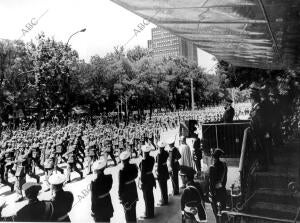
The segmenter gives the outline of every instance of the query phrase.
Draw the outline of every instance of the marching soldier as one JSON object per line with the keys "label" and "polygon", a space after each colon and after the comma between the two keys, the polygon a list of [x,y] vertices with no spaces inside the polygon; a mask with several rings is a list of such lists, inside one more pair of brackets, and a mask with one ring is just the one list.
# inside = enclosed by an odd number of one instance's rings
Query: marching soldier
{"label": "marching soldier", "polygon": [[115,158],[114,151],[112,143],[112,140],[109,138],[107,138],[105,142],[106,150],[107,155],[111,155],[110,156],[113,161],[115,166],[117,165],[117,162]]}
{"label": "marching soldier", "polygon": [[63,189],[63,185],[65,181],[66,180],[64,175],[57,173],[50,176],[49,181],[51,185],[51,190],[53,195],[52,199],[53,209],[52,221],[55,222],[70,222],[70,219],[68,213],[71,211],[74,199],[74,197],[72,193],[68,191],[64,191]]}
{"label": "marching soldier", "polygon": [[50,141],[49,141],[46,146],[48,147],[44,148],[42,145],[41,149],[43,150],[43,159],[44,167],[43,167],[45,174],[45,191],[49,191],[50,189],[49,177],[52,175],[54,168],[54,159],[55,155],[54,151],[53,151],[51,146]]}
{"label": "marching soldier", "polygon": [[29,150],[25,152],[25,149],[23,144],[21,144],[19,148],[19,154],[17,155],[15,163],[16,163],[16,171],[15,175],[16,179],[15,184],[15,189],[18,195],[18,198],[16,202],[22,201],[24,198],[22,192],[22,187],[26,182],[26,172],[28,168],[28,164],[27,160],[28,156],[31,151],[32,150]]}
{"label": "marching soldier", "polygon": [[70,177],[71,179],[71,173],[73,170],[79,174],[81,179],[83,178],[83,173],[76,167],[77,162],[75,154],[75,145],[71,146],[70,145],[69,151],[66,152],[63,156],[63,157],[67,157],[67,181],[65,182],[69,183],[71,182]]}
{"label": "marching soldier", "polygon": [[119,188],[118,190],[119,198],[124,208],[126,222],[136,222],[136,204],[138,200],[137,188],[135,180],[137,178],[138,174],[138,169],[136,165],[135,164],[131,164],[129,163],[130,157],[130,153],[127,151],[125,151],[120,154],[120,158],[122,162],[122,167],[119,172]]}
{"label": "marching soldier", "polygon": [[225,162],[220,161],[220,157],[224,154],[224,151],[218,148],[216,149],[215,149],[212,155],[213,159],[213,164],[209,169],[209,191],[211,200],[211,204],[217,223],[218,221],[217,214],[218,210],[217,206],[219,202],[221,206],[221,210],[224,210],[226,207],[226,194],[227,172],[227,166]]}
{"label": "marching soldier", "polygon": [[4,151],[0,153],[0,179],[1,184],[9,186],[11,190],[12,193],[14,189],[14,185],[8,181],[8,177],[5,174],[5,170],[6,160],[5,162],[6,156],[5,158],[6,151]]}
{"label": "marching soldier", "polygon": [[87,166],[86,164],[87,171],[87,175],[91,174],[92,172],[92,166],[93,162],[95,162],[97,158],[96,153],[96,145],[95,141],[90,142],[87,146],[86,153],[86,158]]}
{"label": "marching soldier", "polygon": [[32,146],[32,154],[31,152],[32,160],[32,170],[35,174],[35,167],[39,167],[42,170],[44,170],[44,168],[41,164],[41,151],[40,146],[41,148],[42,143],[38,144],[39,143],[34,143]]}
{"label": "marching soldier", "polygon": [[141,147],[144,154],[144,157],[141,162],[139,166],[141,173],[141,188],[143,192],[143,195],[145,203],[145,214],[142,218],[153,218],[154,216],[154,204],[153,187],[156,187],[155,179],[152,172],[155,161],[153,157],[149,154],[151,150],[150,146],[145,145]]}
{"label": "marching soldier", "polygon": [[181,177],[182,181],[186,186],[181,197],[181,205],[182,219],[182,223],[189,223],[206,222],[207,218],[205,210],[205,206],[204,197],[201,188],[200,184],[194,182],[194,178],[195,172],[193,168],[191,167],[185,166],[181,166],[180,173],[179,173]]}
{"label": "marching soldier", "polygon": [[161,193],[161,200],[158,205],[161,206],[168,205],[168,189],[167,182],[169,178],[169,174],[167,164],[167,162],[169,155],[167,151],[165,151],[165,146],[167,145],[163,142],[161,140],[158,144],[159,152],[157,156],[157,178],[159,185]]}
{"label": "marching soldier", "polygon": [[106,160],[104,159],[105,160],[100,160],[95,162],[93,165],[93,170],[96,175],[96,178],[92,181],[90,186],[91,192],[91,205],[92,217],[94,218],[95,222],[110,222],[110,219],[113,215],[114,210],[113,207],[110,194],[110,189],[111,191],[113,181],[111,173],[107,175],[103,173],[107,164]]}
{"label": "marching soldier", "polygon": [[168,162],[169,164],[168,166],[171,179],[172,183],[173,191],[173,195],[179,195],[179,185],[178,181],[179,163],[178,161],[181,157],[181,155],[178,149],[174,146],[175,142],[175,138],[171,138],[168,143],[169,145],[169,158]]}

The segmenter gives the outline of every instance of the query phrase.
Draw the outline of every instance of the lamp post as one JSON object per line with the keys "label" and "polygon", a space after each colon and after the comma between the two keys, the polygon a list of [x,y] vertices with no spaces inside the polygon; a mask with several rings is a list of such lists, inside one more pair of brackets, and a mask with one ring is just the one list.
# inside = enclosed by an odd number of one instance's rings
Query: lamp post
{"label": "lamp post", "polygon": [[[69,100],[70,88],[69,84],[70,82],[70,77],[71,76],[67,75],[66,92],[65,101],[66,99],[66,107],[64,113],[65,111],[66,117],[65,116],[66,120],[66,124],[68,124],[69,114],[69,107],[70,105]],[[85,28],[83,29],[82,29],[70,35],[70,37],[69,37],[65,46],[65,50],[67,51],[67,47],[71,38],[75,35],[81,32],[85,32],[86,30],[86,28]],[[67,71],[69,74],[69,70],[67,66]]]}
{"label": "lamp post", "polygon": [[71,38],[78,33],[83,32],[87,31],[86,30],[86,28],[85,28],[83,29],[82,29],[76,32],[71,35],[70,36],[68,39],[67,44],[66,42],[66,46],[68,46],[68,44]]}
{"label": "lamp post", "polygon": [[194,110],[194,93],[193,84],[193,80],[191,77],[191,108],[193,112]]}

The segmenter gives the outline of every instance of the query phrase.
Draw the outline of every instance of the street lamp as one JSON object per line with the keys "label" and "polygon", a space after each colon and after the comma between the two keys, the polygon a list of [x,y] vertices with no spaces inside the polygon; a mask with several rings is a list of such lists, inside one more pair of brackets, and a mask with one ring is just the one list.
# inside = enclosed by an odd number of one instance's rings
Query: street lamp
{"label": "street lamp", "polygon": [[68,45],[68,44],[71,38],[78,33],[83,32],[87,31],[86,30],[86,28],[85,28],[83,29],[82,29],[74,33],[69,37],[67,42],[66,45],[67,47]]}

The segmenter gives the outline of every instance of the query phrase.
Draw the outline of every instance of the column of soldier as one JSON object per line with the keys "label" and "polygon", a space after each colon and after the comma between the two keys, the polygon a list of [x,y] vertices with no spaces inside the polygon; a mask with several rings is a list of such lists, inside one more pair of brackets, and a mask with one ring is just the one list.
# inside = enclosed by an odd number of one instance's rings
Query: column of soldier
{"label": "column of soldier", "polygon": [[[18,195],[17,201],[24,200],[24,193],[27,199],[33,195],[36,200],[38,192],[41,188],[38,184],[26,183],[26,175],[36,179],[39,184],[40,178],[36,173],[37,167],[45,173],[44,191],[61,189],[62,185],[71,181],[71,172],[75,171],[83,178],[83,168],[87,175],[92,173],[92,168],[101,178],[109,156],[115,165],[117,165],[116,152],[124,167],[119,174],[119,195],[124,208],[126,221],[135,221],[136,217],[135,208],[137,197],[135,181],[138,171],[134,165],[129,163],[130,157],[137,157],[143,152],[144,158],[140,165],[141,173],[141,185],[146,205],[146,212],[144,217],[151,219],[154,215],[154,207],[153,188],[155,181],[152,171],[155,161],[148,153],[156,147],[159,152],[156,159],[157,163],[156,171],[162,199],[160,205],[168,205],[167,179],[171,178],[174,196],[179,194],[178,179],[180,153],[174,148],[174,138],[169,143],[168,152],[164,149],[166,145],[160,139],[160,132],[178,126],[180,119],[190,119],[194,114],[193,112],[180,114],[158,115],[151,120],[147,120],[142,124],[131,123],[127,126],[122,125],[118,127],[111,124],[102,125],[99,121],[94,128],[90,125],[72,123],[65,127],[57,126],[39,129],[30,129],[26,131],[18,130],[2,134],[0,144],[0,169],[1,183],[10,187],[11,191],[15,190]],[[100,193],[92,205],[93,218],[97,221],[107,221],[112,216],[111,211],[103,211],[108,205],[103,201],[107,199],[112,182],[105,184],[103,178],[100,183],[96,180],[104,191],[94,190],[95,194]],[[72,207],[72,203],[63,213],[55,214],[56,218],[51,217],[51,221],[69,220],[68,213]],[[15,219],[31,221],[36,220],[40,221],[45,219],[34,219],[33,215],[27,213],[22,215],[19,211]],[[214,120],[215,116],[210,115],[206,112],[196,114],[201,122]],[[14,185],[8,179],[9,174],[16,178]],[[61,163],[67,163],[66,174],[62,168]],[[59,206],[61,210],[62,203],[57,202]],[[93,191],[96,187],[91,187],[92,195]],[[214,112],[219,113],[217,107]],[[50,211],[46,207],[43,211]],[[72,202],[72,199],[64,199]],[[48,216],[49,214],[37,216]],[[59,200],[64,201],[61,197]]]}
{"label": "column of soldier", "polygon": [[[117,163],[117,159],[114,155],[119,154],[119,161],[132,156],[138,157],[145,149],[145,145],[147,145],[147,149],[157,147],[160,138],[160,134],[163,129],[174,128],[178,125],[177,119],[167,119],[157,118],[152,121],[148,120],[141,124],[132,123],[127,126],[122,125],[118,126],[109,124],[104,125],[98,122],[94,128],[90,125],[72,123],[65,127],[57,126],[39,129],[19,130],[3,132],[0,139],[0,174],[1,184],[9,186],[12,192],[15,191],[18,195],[16,202],[22,201],[26,198],[30,200],[33,192],[37,200],[37,191],[41,190],[40,184],[40,176],[36,174],[38,169],[43,172],[45,176],[44,185],[44,191],[55,190],[55,187],[62,188],[61,184],[65,184],[71,182],[71,172],[75,171],[83,178],[83,169],[87,175],[91,174],[93,165],[95,172],[104,162],[106,168],[109,155],[115,166]],[[41,220],[42,215],[32,215],[27,211],[26,217],[19,212],[14,220],[28,221]],[[65,217],[54,215],[58,218],[47,219],[52,221],[69,220],[67,214],[70,208],[62,215]],[[26,182],[26,175],[36,180],[36,183]],[[66,172],[62,169],[63,163],[67,164]],[[9,180],[9,176],[16,178],[14,183]],[[135,176],[130,171],[130,177]],[[3,205],[0,209],[0,214],[4,207]],[[131,193],[130,197],[135,197]],[[102,161],[99,163],[100,157]]]}

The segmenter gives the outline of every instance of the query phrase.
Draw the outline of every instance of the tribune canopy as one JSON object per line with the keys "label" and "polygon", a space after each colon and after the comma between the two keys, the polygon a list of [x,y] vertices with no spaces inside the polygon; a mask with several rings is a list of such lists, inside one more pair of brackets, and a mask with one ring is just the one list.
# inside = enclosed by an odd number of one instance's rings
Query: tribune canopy
{"label": "tribune canopy", "polygon": [[242,66],[269,69],[282,69],[287,68],[300,70],[300,0],[110,0],[144,18],[161,27],[170,31],[174,34],[192,41],[200,48],[217,57],[238,66]]}

